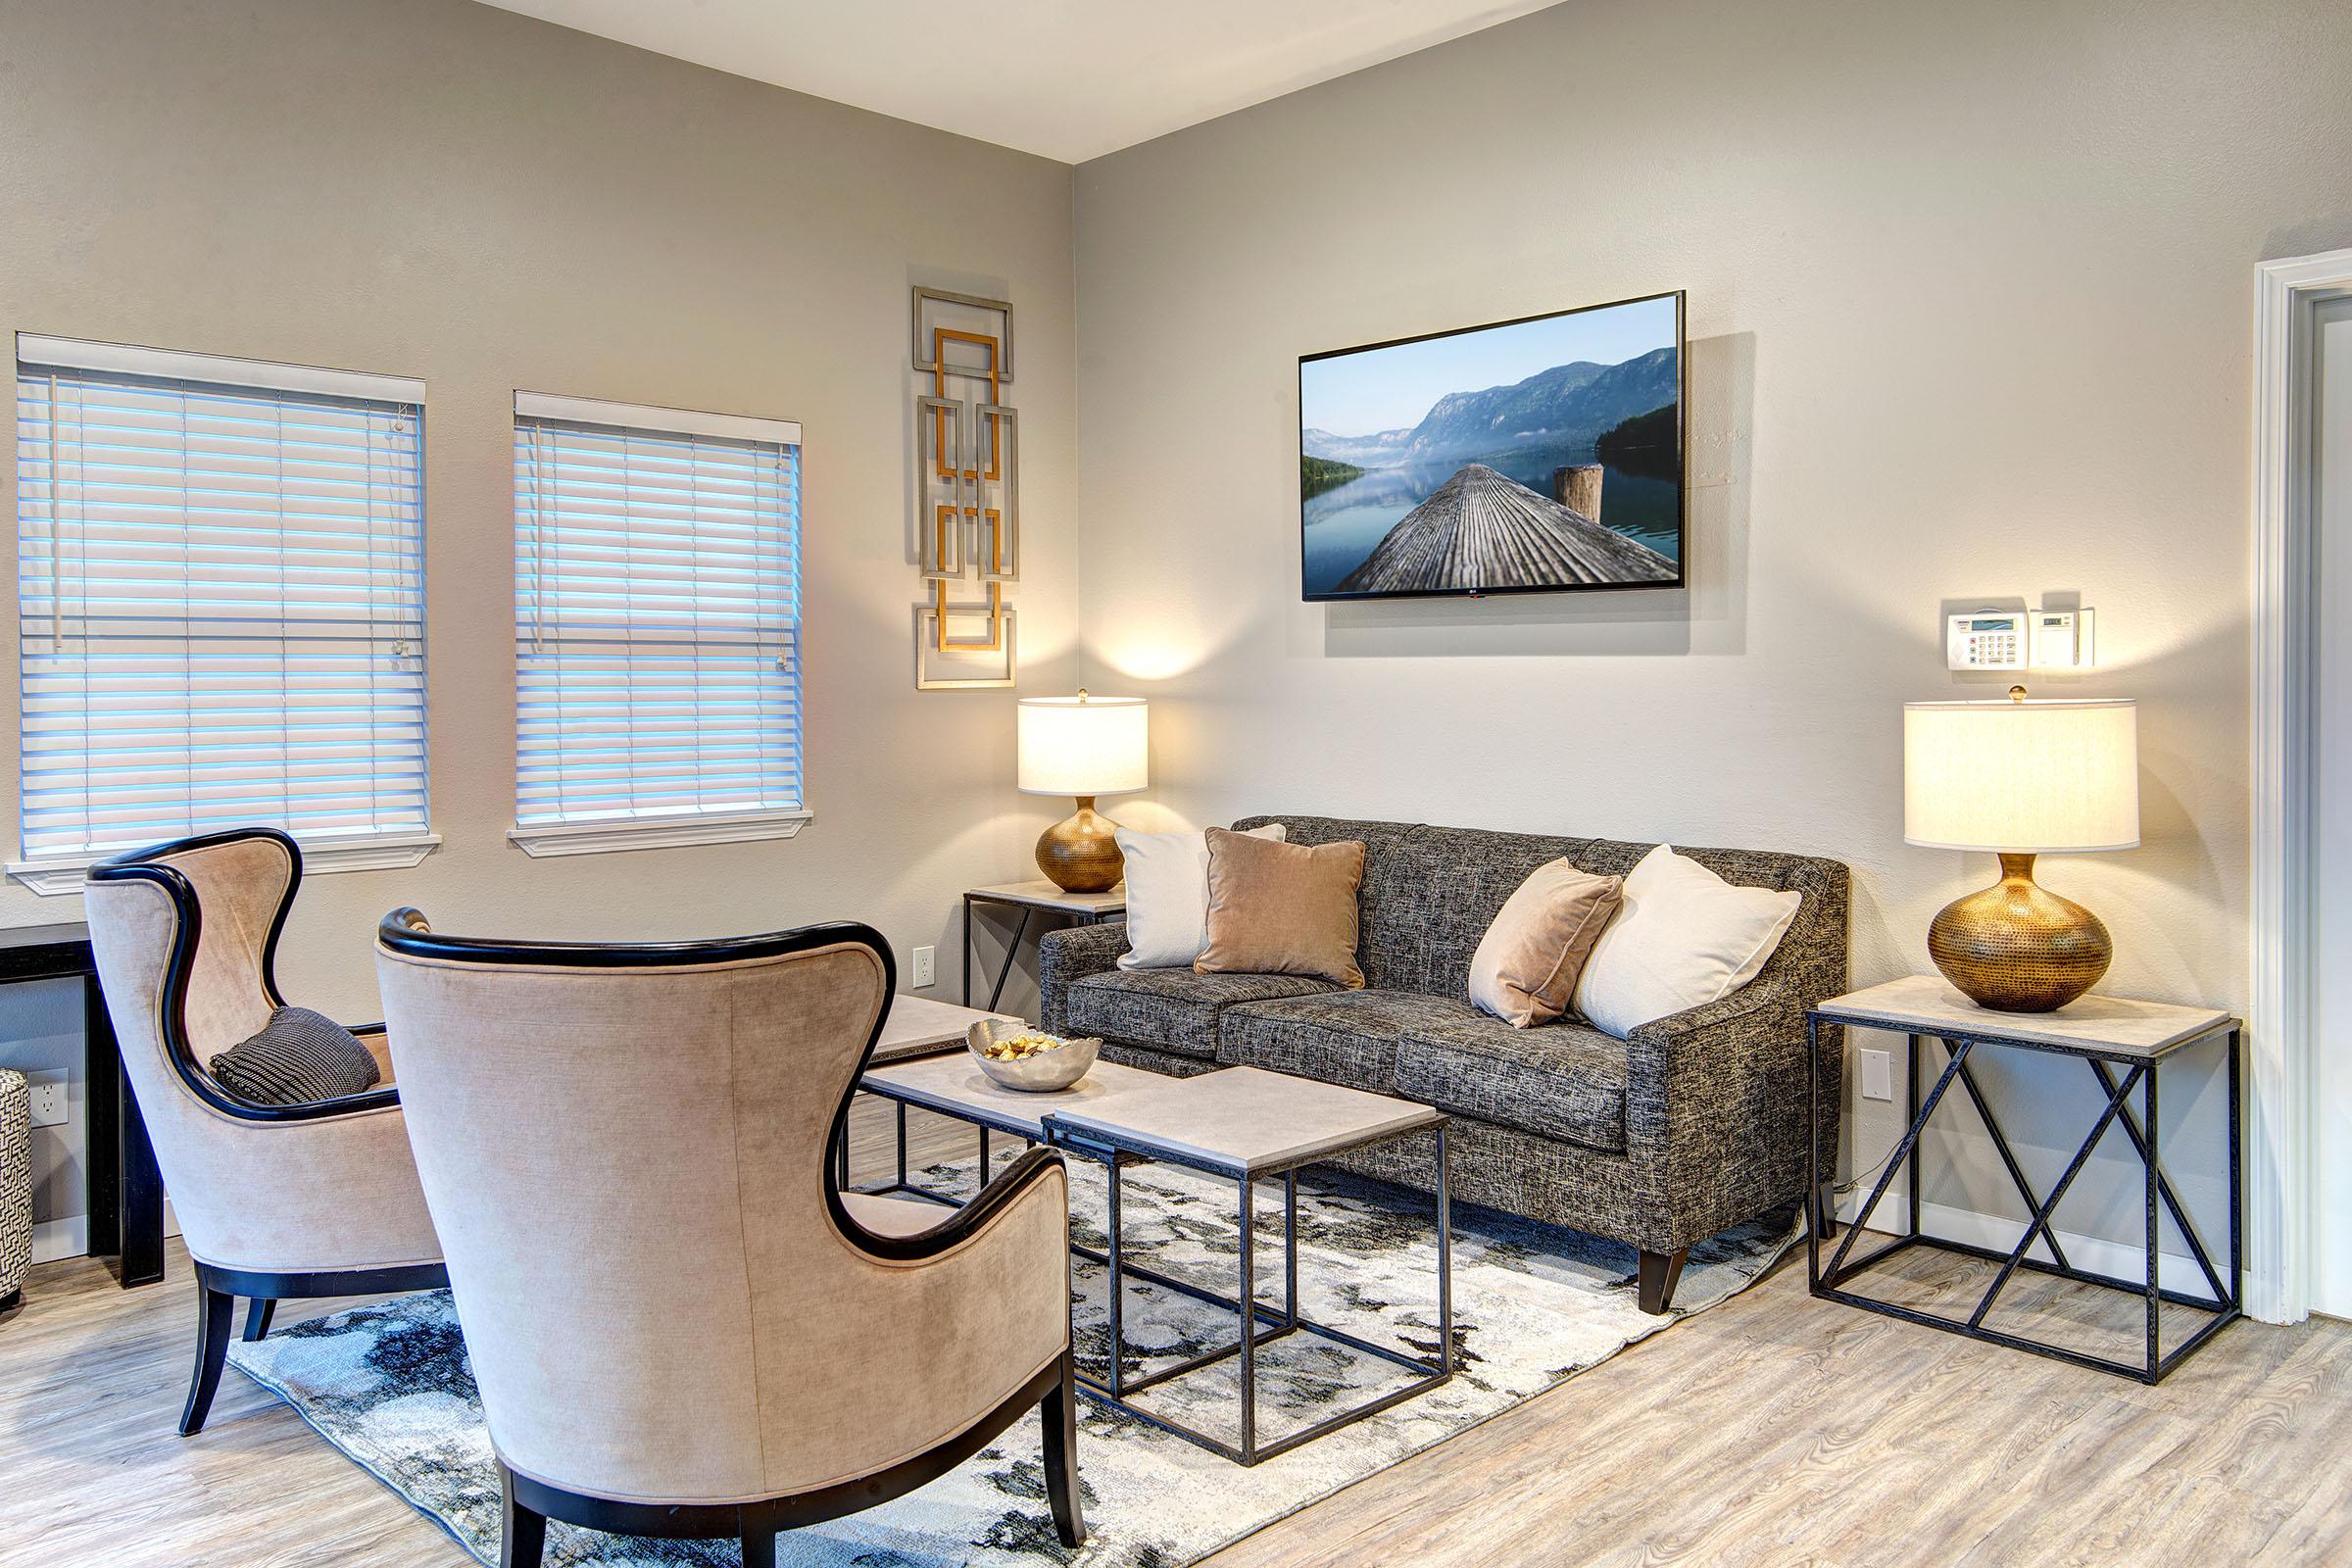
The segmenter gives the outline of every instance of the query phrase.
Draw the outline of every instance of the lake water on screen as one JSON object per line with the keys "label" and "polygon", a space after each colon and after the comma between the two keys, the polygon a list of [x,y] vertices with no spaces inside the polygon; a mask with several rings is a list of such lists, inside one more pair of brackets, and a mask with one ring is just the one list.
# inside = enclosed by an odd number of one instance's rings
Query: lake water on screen
{"label": "lake water on screen", "polygon": [[[1467,462],[1484,462],[1516,482],[1548,497],[1553,468],[1566,464],[1592,461],[1589,445],[1572,452],[1540,449],[1367,471],[1364,475],[1306,499],[1302,504],[1303,588],[1309,594],[1333,592],[1403,516]],[[1628,473],[1604,465],[1602,487],[1603,523],[1673,560],[1680,558],[1675,485],[1673,480]]]}

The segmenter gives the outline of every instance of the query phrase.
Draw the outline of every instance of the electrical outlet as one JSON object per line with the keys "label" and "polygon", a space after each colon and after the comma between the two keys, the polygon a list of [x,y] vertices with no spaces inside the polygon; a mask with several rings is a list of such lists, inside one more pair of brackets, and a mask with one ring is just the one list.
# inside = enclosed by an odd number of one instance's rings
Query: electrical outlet
{"label": "electrical outlet", "polygon": [[913,948],[911,956],[911,984],[917,990],[931,987],[935,981],[935,948],[930,945]]}
{"label": "electrical outlet", "polygon": [[36,1128],[62,1125],[68,1121],[68,1072],[64,1069],[29,1071],[25,1074],[29,1091],[30,1112],[29,1125]]}
{"label": "electrical outlet", "polygon": [[1879,1101],[1892,1101],[1891,1071],[1891,1055],[1888,1052],[1868,1049],[1859,1051],[1860,1093],[1863,1099]]}

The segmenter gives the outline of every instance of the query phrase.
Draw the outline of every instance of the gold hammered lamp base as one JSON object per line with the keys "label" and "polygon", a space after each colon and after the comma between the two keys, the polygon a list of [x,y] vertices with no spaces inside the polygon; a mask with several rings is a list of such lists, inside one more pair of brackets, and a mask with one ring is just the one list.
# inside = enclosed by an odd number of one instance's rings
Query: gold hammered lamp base
{"label": "gold hammered lamp base", "polygon": [[1123,856],[1114,838],[1116,823],[1096,811],[1094,796],[1077,797],[1077,811],[1045,831],[1036,843],[1036,860],[1048,878],[1068,893],[1103,893],[1116,886],[1123,876]]}
{"label": "gold hammered lamp base", "polygon": [[2089,910],[2037,885],[2033,876],[2034,855],[2001,854],[2002,878],[1997,884],[1949,904],[1936,916],[1929,934],[1930,953],[1937,967],[1956,988],[1984,1008],[2016,1012],[2045,1012],[2061,1007],[2089,990],[2110,966],[2113,942],[2103,923]]}

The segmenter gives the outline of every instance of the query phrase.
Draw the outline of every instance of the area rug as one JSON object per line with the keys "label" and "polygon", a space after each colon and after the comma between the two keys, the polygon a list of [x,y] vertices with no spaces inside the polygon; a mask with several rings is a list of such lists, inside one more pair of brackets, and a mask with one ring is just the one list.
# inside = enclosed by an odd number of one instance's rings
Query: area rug
{"label": "area rug", "polygon": [[[953,1474],[885,1507],[784,1537],[778,1562],[788,1568],[1034,1568],[1042,1562],[1099,1568],[1182,1568],[1294,1511],[1502,1412],[1749,1286],[1797,1239],[1794,1227],[1754,1222],[1692,1250],[1669,1318],[1638,1311],[1631,1249],[1476,1208],[1458,1208],[1454,1232],[1455,1376],[1449,1383],[1248,1469],[1082,1396],[1080,1453],[1089,1544],[1073,1554],[1055,1542],[1045,1500],[1037,1422],[1026,1419]],[[438,1291],[337,1313],[231,1348],[232,1364],[281,1396],[328,1441],[443,1526],[484,1564],[497,1561],[500,1500],[492,1453],[450,1296]],[[1438,1345],[1432,1208],[1405,1193],[1337,1177],[1300,1181],[1300,1308],[1360,1338],[1434,1355]],[[1130,1257],[1161,1271],[1230,1293],[1239,1253],[1232,1189],[1157,1165],[1130,1170],[1123,1189]],[[1396,1367],[1319,1339],[1294,1334],[1259,1352],[1261,1443],[1396,1385]],[[1130,1281],[1125,1308],[1131,1374],[1232,1341],[1235,1320],[1179,1293]],[[547,1562],[566,1568],[739,1563],[735,1543],[663,1543],[556,1526],[551,1527]],[[1139,1401],[1233,1441],[1238,1431],[1238,1368],[1231,1358],[1150,1391]],[[1078,1259],[1073,1280],[1079,1357],[1100,1377],[1107,1340],[1103,1269]],[[1100,1248],[1105,1199],[1100,1168],[1073,1162],[1073,1235]],[[1261,1300],[1280,1292],[1279,1187],[1260,1195]],[[939,1189],[970,1191],[971,1171],[938,1166],[923,1175]]]}

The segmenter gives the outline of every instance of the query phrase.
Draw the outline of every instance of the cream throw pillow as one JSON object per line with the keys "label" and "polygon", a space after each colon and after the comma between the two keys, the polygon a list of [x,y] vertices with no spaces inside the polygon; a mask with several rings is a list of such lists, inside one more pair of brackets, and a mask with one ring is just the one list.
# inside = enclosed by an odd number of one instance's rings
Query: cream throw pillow
{"label": "cream throw pillow", "polygon": [[1563,858],[1537,868],[1512,894],[1482,937],[1469,969],[1468,998],[1476,1006],[1521,1029],[1551,1022],[1567,1012],[1576,984],[1592,950],[1621,903],[1622,878],[1585,873]]}
{"label": "cream throw pillow", "polygon": [[1798,910],[1800,894],[1731,885],[1701,865],[1660,844],[1624,880],[1621,908],[1597,941],[1572,995],[1575,1007],[1595,1026],[1621,1039],[1644,1023],[1720,999],[1751,981],[1767,963]]}
{"label": "cream throw pillow", "polygon": [[1276,843],[1212,827],[1207,830],[1209,902],[1206,919],[1206,945],[1194,966],[1197,972],[1287,973],[1321,977],[1354,990],[1364,985],[1355,956],[1359,915],[1357,900],[1366,856],[1363,842],[1348,841],[1311,847]]}
{"label": "cream throw pillow", "polygon": [[[1121,827],[1114,834],[1124,858],[1127,935],[1131,950],[1119,956],[1118,965],[1127,969],[1190,967],[1205,946],[1208,852],[1205,832],[1140,833]],[[1249,830],[1249,836],[1278,841],[1286,839],[1285,824],[1275,823]]]}

